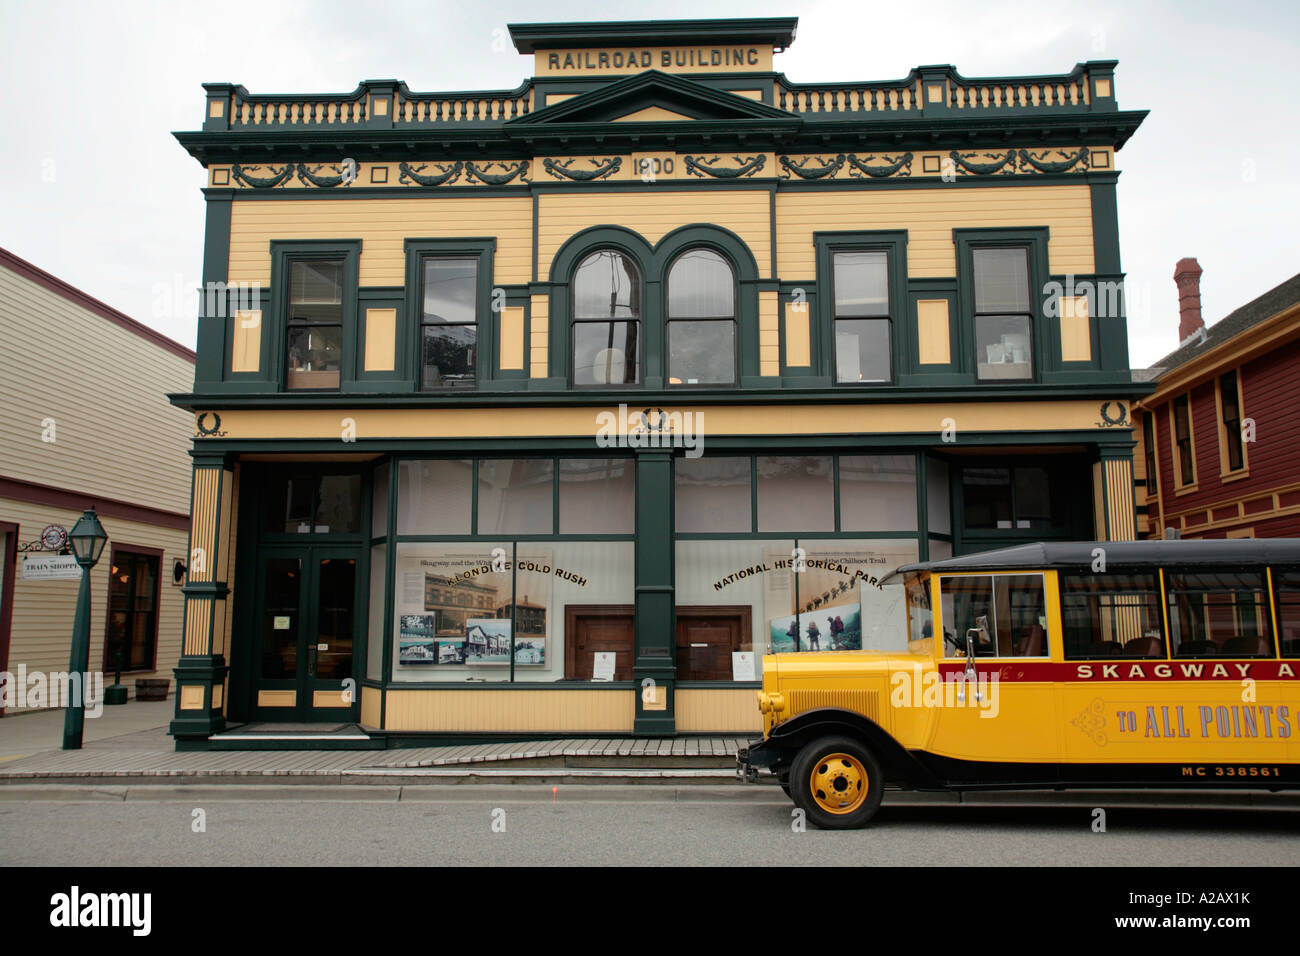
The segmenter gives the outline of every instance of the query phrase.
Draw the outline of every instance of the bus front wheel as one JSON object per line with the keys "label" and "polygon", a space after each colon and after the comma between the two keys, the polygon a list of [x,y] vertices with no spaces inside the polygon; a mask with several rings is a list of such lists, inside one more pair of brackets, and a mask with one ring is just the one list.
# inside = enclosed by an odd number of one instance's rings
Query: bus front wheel
{"label": "bus front wheel", "polygon": [[852,829],[864,827],[875,814],[883,797],[884,779],[878,762],[869,749],[856,740],[848,737],[824,737],[809,743],[800,751],[792,765],[789,781],[792,799],[814,825],[822,829]]}

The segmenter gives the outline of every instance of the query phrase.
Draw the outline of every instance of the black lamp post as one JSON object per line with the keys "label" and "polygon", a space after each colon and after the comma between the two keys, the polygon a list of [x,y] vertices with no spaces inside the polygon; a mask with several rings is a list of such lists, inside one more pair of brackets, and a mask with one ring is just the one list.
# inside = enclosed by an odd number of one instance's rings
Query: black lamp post
{"label": "black lamp post", "polygon": [[81,749],[84,723],[84,708],[86,688],[84,679],[88,669],[89,647],[90,590],[89,573],[99,559],[108,537],[93,509],[85,511],[67,536],[82,572],[74,621],[69,671],[69,687],[75,674],[81,675],[80,690],[68,703],[65,714],[63,749]]}

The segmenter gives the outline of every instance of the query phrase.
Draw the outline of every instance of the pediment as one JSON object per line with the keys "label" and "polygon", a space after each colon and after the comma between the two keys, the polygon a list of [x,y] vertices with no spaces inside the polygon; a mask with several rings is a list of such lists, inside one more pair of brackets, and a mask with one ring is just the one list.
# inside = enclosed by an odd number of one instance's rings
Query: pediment
{"label": "pediment", "polygon": [[568,98],[507,123],[510,128],[621,122],[667,122],[760,120],[769,123],[783,120],[799,123],[799,117],[750,98],[655,70],[647,71]]}

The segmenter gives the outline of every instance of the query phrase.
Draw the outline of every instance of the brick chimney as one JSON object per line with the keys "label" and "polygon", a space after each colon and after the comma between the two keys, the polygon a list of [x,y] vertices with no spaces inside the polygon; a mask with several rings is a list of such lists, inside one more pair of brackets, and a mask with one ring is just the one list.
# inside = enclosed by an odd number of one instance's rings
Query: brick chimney
{"label": "brick chimney", "polygon": [[1201,308],[1199,281],[1203,271],[1195,258],[1182,258],[1176,264],[1174,278],[1178,288],[1180,316],[1179,331],[1179,343],[1185,341],[1204,327]]}

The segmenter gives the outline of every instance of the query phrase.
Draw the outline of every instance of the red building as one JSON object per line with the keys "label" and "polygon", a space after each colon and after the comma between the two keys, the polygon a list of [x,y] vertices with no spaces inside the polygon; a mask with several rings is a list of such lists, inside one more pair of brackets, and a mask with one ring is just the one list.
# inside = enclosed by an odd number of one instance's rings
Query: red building
{"label": "red building", "polygon": [[1161,538],[1170,528],[1187,538],[1260,537],[1300,537],[1300,273],[1245,305],[1207,329],[1202,321],[1199,290],[1200,268],[1195,259],[1181,259],[1174,272],[1180,295],[1180,347],[1148,370],[1157,390],[1135,406],[1138,443],[1136,465],[1140,537]]}

